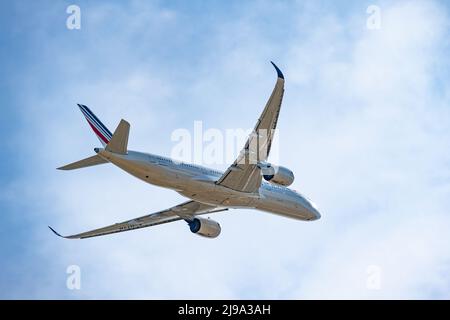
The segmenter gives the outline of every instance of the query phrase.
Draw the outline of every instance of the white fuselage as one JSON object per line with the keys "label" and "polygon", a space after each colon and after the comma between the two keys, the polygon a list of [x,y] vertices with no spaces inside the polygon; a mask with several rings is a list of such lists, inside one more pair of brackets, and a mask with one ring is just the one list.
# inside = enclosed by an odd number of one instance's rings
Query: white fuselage
{"label": "white fuselage", "polygon": [[303,220],[316,220],[320,218],[320,214],[313,204],[297,192],[286,187],[274,185],[263,181],[257,193],[244,193],[215,184],[222,174],[222,172],[197,165],[183,163],[172,159],[155,155],[133,151],[123,154],[112,153],[103,149],[95,149],[99,156],[117,166],[132,175],[148,183],[174,190],[186,197],[199,202],[211,205],[228,208],[252,208],[292,218]]}

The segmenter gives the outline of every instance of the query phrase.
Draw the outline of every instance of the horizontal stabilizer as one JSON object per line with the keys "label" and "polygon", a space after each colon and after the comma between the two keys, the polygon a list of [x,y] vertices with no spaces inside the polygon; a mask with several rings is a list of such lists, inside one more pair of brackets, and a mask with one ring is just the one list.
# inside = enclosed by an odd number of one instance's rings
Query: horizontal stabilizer
{"label": "horizontal stabilizer", "polygon": [[106,147],[106,150],[112,152],[120,154],[127,154],[128,137],[129,137],[130,124],[126,121],[122,119],[119,124]]}
{"label": "horizontal stabilizer", "polygon": [[106,163],[108,162],[100,157],[100,156],[96,155],[91,157],[63,166],[58,168],[60,170],[71,170],[83,168],[97,165]]}

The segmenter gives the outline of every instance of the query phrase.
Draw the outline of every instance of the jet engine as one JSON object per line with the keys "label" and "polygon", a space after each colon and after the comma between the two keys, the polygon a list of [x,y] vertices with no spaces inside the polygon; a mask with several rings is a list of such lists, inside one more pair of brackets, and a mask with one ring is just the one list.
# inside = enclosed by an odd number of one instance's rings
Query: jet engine
{"label": "jet engine", "polygon": [[220,235],[221,229],[220,224],[215,221],[210,219],[200,218],[194,218],[193,220],[187,221],[191,231],[192,232],[198,235],[210,238],[215,238]]}
{"label": "jet engine", "polygon": [[261,169],[264,179],[269,182],[278,185],[287,186],[291,185],[294,181],[294,175],[292,171],[285,167],[281,166],[276,166],[269,163],[259,164],[259,166]]}

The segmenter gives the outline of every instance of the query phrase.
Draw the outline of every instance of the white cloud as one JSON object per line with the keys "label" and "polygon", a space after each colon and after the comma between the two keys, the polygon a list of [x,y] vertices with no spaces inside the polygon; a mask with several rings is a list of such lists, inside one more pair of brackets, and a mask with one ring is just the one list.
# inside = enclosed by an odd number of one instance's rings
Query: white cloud
{"label": "white cloud", "polygon": [[[308,100],[308,107],[320,109],[307,111],[306,118],[296,125],[300,127],[304,124],[307,128],[300,131],[302,150],[293,150],[288,158],[305,160],[302,171],[307,173],[307,184],[319,198],[318,203],[325,204],[323,219],[331,229],[324,242],[328,244],[316,265],[317,269],[309,274],[307,282],[297,293],[301,296],[343,298],[425,298],[435,287],[438,297],[448,297],[448,281],[439,269],[449,270],[447,250],[443,244],[449,240],[445,231],[450,225],[450,219],[446,213],[448,206],[448,185],[435,185],[432,177],[438,172],[447,172],[448,154],[445,147],[449,129],[438,134],[429,129],[430,119],[437,122],[446,112],[439,108],[442,102],[432,89],[434,79],[433,66],[446,58],[438,52],[448,23],[441,9],[429,3],[404,2],[382,7],[383,17],[381,31],[365,31],[344,48],[352,59],[338,59],[343,50],[320,52],[306,70],[307,80],[322,84],[317,106]],[[378,265],[383,269],[383,285],[381,291],[370,291],[365,287],[366,267],[373,264]],[[310,47],[295,48],[291,59],[301,65],[303,57]],[[337,27],[330,37],[341,39],[343,27]],[[324,39],[314,37],[306,45],[318,43]],[[303,92],[292,100],[300,101]],[[313,119],[319,114],[324,116],[319,119]]]}

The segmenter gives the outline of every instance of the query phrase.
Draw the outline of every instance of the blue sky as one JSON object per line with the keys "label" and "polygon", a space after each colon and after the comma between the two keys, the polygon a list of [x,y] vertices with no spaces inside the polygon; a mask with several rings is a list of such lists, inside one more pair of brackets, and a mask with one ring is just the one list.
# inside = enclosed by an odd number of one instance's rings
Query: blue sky
{"label": "blue sky", "polygon": [[[101,1],[16,1],[3,5],[0,15],[0,86],[2,150],[1,175],[0,298],[119,298],[450,298],[450,216],[450,155],[448,151],[450,134],[449,10],[444,1],[292,1],[275,2],[265,1]],[[129,148],[169,156],[173,145],[170,134],[177,128],[192,129],[194,121],[202,119],[204,128],[252,128],[276,80],[269,60],[275,61],[286,75],[286,90],[279,122],[279,161],[297,174],[293,187],[316,201],[322,213],[322,219],[313,223],[303,223],[256,211],[240,210],[214,215],[224,229],[219,239],[209,241],[192,235],[182,222],[85,241],[63,241],[48,231],[47,224],[65,233],[82,231],[167,208],[184,200],[179,194],[145,184],[109,165],[71,172],[59,172],[54,168],[90,155],[98,143],[76,107],[76,102],[88,105],[112,130],[123,117],[132,124]],[[66,29],[66,7],[72,3],[81,7],[81,30]],[[366,29],[367,7],[374,4],[381,9],[381,30]],[[68,290],[66,268],[77,264],[81,270],[81,290]],[[380,287],[376,290],[367,286],[372,265],[379,270]]]}

